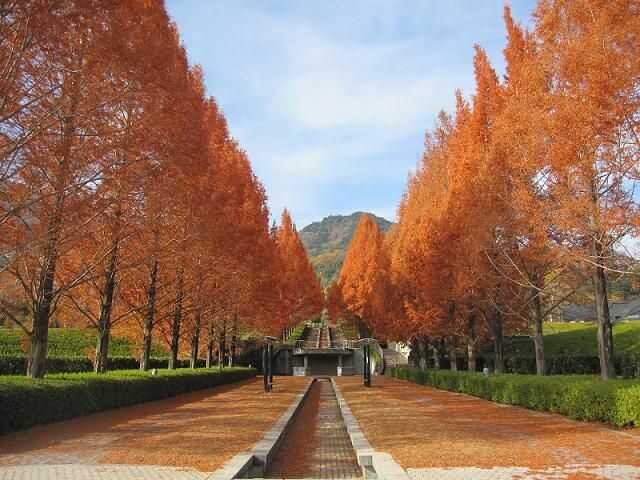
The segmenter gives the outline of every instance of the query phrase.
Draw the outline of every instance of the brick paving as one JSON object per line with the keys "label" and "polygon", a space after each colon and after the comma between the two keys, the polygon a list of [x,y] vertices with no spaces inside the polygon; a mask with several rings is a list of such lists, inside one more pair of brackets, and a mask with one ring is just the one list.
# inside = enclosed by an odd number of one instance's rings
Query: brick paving
{"label": "brick paving", "polygon": [[348,434],[342,418],[337,400],[330,381],[326,379],[317,379],[306,401],[285,438],[265,477],[270,478],[299,478],[338,479],[361,478],[361,472]]}

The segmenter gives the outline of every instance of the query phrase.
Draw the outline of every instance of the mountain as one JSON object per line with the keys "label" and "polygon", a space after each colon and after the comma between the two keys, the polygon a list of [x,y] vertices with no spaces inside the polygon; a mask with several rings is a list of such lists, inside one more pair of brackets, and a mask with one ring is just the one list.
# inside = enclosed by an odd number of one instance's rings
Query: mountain
{"label": "mountain", "polygon": [[[321,221],[312,223],[300,231],[300,236],[312,263],[324,286],[328,285],[338,277],[347,250],[361,217],[366,212],[357,212],[348,216],[332,215],[325,218]],[[368,213],[385,233],[394,224],[385,219]]]}

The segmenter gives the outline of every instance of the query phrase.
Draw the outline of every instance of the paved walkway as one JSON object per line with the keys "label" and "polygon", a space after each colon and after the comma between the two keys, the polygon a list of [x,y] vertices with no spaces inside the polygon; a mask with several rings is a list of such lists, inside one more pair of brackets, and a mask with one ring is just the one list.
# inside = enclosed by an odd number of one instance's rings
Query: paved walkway
{"label": "paved walkway", "polygon": [[360,378],[342,377],[337,380],[343,395],[368,439],[376,450],[387,452],[416,480],[593,480],[597,479],[618,480],[640,480],[640,430],[619,431],[600,424],[573,421],[561,416],[501,405],[465,395],[443,391],[384,377],[374,377],[373,388],[362,388]]}
{"label": "paved walkway", "polygon": [[64,464],[60,465],[40,465],[0,467],[0,479],[7,480],[46,480],[50,479],[71,480],[201,480],[206,480],[209,474],[189,469],[174,467],[143,466],[137,465],[87,465]]}
{"label": "paved walkway", "polygon": [[314,383],[304,404],[295,419],[266,475],[267,478],[297,478],[338,479],[361,478],[361,472],[350,439],[343,421],[334,391],[330,381],[326,379],[320,379]]}
{"label": "paved walkway", "polygon": [[40,480],[81,478],[122,480],[152,478],[169,478],[177,480],[203,478],[236,454],[250,449],[288,408],[296,395],[301,394],[309,379],[297,377],[277,377],[273,393],[264,394],[261,378],[183,395],[174,398],[113,410],[54,424],[39,426],[23,432],[0,436],[0,480],[36,478]]}

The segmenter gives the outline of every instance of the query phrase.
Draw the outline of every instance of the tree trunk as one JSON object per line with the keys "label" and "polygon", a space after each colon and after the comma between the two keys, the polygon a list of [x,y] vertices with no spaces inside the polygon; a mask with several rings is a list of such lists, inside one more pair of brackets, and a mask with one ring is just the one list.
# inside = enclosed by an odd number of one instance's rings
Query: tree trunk
{"label": "tree trunk", "polygon": [[209,321],[208,328],[206,359],[206,368],[211,368],[213,365],[213,358],[215,339],[214,330],[214,326],[213,317],[211,317]]}
{"label": "tree trunk", "polygon": [[434,368],[438,371],[441,367],[440,357],[440,353],[438,347],[434,344],[433,343],[432,348],[434,364]]}
{"label": "tree trunk", "polygon": [[608,293],[607,278],[604,266],[606,262],[603,241],[604,234],[600,218],[600,198],[596,183],[597,177],[595,167],[591,179],[591,202],[592,210],[590,219],[591,237],[591,256],[596,264],[592,274],[592,280],[595,292],[596,310],[596,316],[598,324],[598,349],[602,379],[607,380],[615,377],[613,337],[608,300]]}
{"label": "tree trunk", "polygon": [[119,241],[116,237],[113,245],[108,268],[105,274],[105,283],[100,306],[100,316],[98,324],[98,334],[95,360],[94,363],[94,371],[97,373],[105,373],[108,368],[108,359],[109,339],[111,328],[111,317],[114,293],[116,286],[117,264]]}
{"label": "tree trunk", "polygon": [[[30,337],[30,353],[27,370],[27,375],[33,378],[42,378],[45,372],[48,343],[48,333],[51,310],[54,297],[54,287],[55,275],[59,253],[59,241],[64,213],[73,143],[76,127],[76,115],[80,98],[80,82],[76,72],[71,79],[70,100],[70,107],[63,119],[61,150],[58,175],[54,186],[55,190],[55,204],[47,226],[47,241],[43,257],[44,264],[40,274],[36,299],[34,303],[32,333]],[[78,65],[82,65],[82,59],[78,59]]]}
{"label": "tree trunk", "polygon": [[157,292],[157,278],[159,265],[157,259],[154,259],[150,276],[149,288],[147,294],[147,300],[148,308],[144,318],[143,335],[142,350],[140,362],[140,370],[147,371],[150,366],[150,358],[152,342],[152,334],[155,318],[155,308]]}
{"label": "tree trunk", "polygon": [[218,362],[220,370],[223,368],[226,360],[226,317],[223,321],[219,339]]}
{"label": "tree trunk", "polygon": [[107,323],[100,323],[97,330],[97,337],[96,356],[94,362],[94,371],[97,373],[106,373],[108,366],[108,352],[110,337],[110,331],[111,325]]}
{"label": "tree trunk", "polygon": [[200,337],[201,323],[201,317],[202,317],[200,309],[198,309],[195,314],[194,327],[194,331],[191,340],[191,349],[190,366],[192,369],[197,368],[197,362],[198,358]]}
{"label": "tree trunk", "polygon": [[424,338],[418,338],[417,342],[418,365],[421,370],[425,371],[427,367],[428,345],[428,341]]}
{"label": "tree trunk", "polygon": [[615,373],[612,326],[610,318],[610,314],[607,293],[607,282],[606,273],[602,266],[596,266],[593,275],[593,282],[595,291],[596,303],[596,313],[598,324],[598,348],[601,371],[601,376],[604,381],[615,377]]}
{"label": "tree trunk", "polygon": [[494,360],[494,370],[496,374],[500,374],[504,373],[504,353],[503,330],[502,315],[498,310],[494,316],[493,324],[494,346],[495,353]]}
{"label": "tree trunk", "polygon": [[234,366],[236,353],[237,343],[237,313],[234,315],[234,319],[232,327],[232,335],[230,347],[229,364],[230,367]]}
{"label": "tree trunk", "polygon": [[534,309],[534,343],[536,362],[536,371],[537,375],[545,375],[545,354],[544,347],[543,324],[543,319],[542,304],[540,296],[540,290],[532,290]]}
{"label": "tree trunk", "polygon": [[457,353],[454,346],[452,345],[449,349],[450,370],[452,371],[456,371],[458,370],[457,365]]}
{"label": "tree trunk", "polygon": [[475,372],[477,368],[476,353],[476,342],[475,317],[475,313],[470,313],[468,320],[468,335],[467,344],[468,366],[468,371]]}
{"label": "tree trunk", "polygon": [[183,271],[181,267],[177,274],[177,283],[174,315],[171,332],[171,348],[168,368],[173,369],[177,368],[179,346],[182,315],[183,291]]}
{"label": "tree trunk", "polygon": [[32,378],[42,378],[45,372],[48,343],[48,336],[49,322],[54,295],[54,286],[55,274],[58,258],[59,233],[62,223],[64,200],[64,188],[57,193],[55,210],[49,221],[48,229],[47,242],[44,255],[45,261],[40,275],[38,293],[35,301],[32,331],[30,338],[31,343],[27,374]]}
{"label": "tree trunk", "polygon": [[48,307],[42,307],[44,311],[38,311],[34,318],[33,332],[30,338],[30,355],[28,365],[27,375],[33,378],[43,378],[46,367],[46,360],[48,344],[48,322],[50,303]]}

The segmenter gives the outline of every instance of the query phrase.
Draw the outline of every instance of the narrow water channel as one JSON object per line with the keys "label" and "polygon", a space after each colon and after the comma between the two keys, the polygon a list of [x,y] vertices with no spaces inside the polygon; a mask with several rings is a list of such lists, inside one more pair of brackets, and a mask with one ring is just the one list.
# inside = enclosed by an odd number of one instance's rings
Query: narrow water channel
{"label": "narrow water channel", "polygon": [[330,379],[320,378],[314,382],[308,395],[287,433],[275,457],[266,473],[265,478],[286,478],[347,479],[361,478],[361,471],[340,412],[339,406]]}

